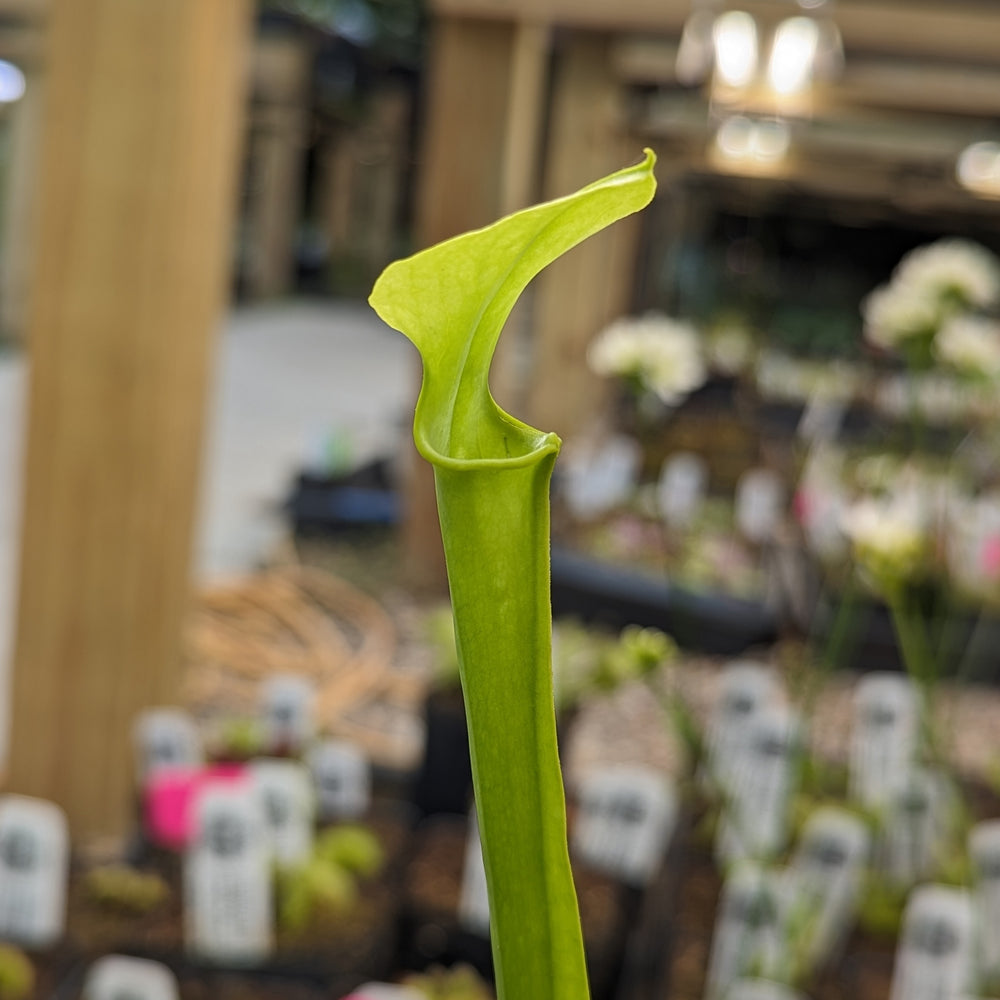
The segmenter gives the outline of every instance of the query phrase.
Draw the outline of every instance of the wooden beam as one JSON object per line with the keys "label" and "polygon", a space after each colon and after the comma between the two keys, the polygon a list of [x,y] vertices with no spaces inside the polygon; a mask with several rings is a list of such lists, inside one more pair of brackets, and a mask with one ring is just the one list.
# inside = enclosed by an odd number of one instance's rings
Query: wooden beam
{"label": "wooden beam", "polygon": [[463,19],[448,19],[435,24],[419,166],[416,217],[416,237],[422,247],[494,221],[500,209],[504,135],[500,124],[506,120],[514,27]]}
{"label": "wooden beam", "polygon": [[513,48],[504,133],[502,188],[500,201],[502,214],[510,214],[536,201],[536,186],[541,157],[541,128],[547,102],[551,30],[548,25],[522,21],[516,26]]}
{"label": "wooden beam", "polygon": [[52,0],[0,0],[0,16],[13,19],[36,20],[46,15],[52,4]]}
{"label": "wooden beam", "polygon": [[438,17],[464,17],[506,21],[533,21],[567,27],[614,31],[618,30],[645,29],[679,33],[691,9],[691,0],[618,0],[614,5],[604,0],[431,0],[430,8]]}
{"label": "wooden beam", "polygon": [[[887,60],[860,59],[847,62],[843,76],[831,88],[831,100],[847,105],[994,118],[1000,117],[1000,66],[992,68],[952,65],[925,65],[918,63],[894,63]],[[1000,39],[1000,20],[995,29]]]}
{"label": "wooden beam", "polygon": [[24,339],[26,313],[31,277],[33,243],[37,230],[34,221],[38,151],[43,114],[45,74],[30,66],[26,71],[27,85],[24,95],[10,109],[9,157],[3,194],[5,207],[0,225],[0,336],[19,341]]}
{"label": "wooden beam", "polygon": [[[863,0],[839,0],[833,12],[849,54],[856,50],[979,61],[994,65],[1000,62],[1000,12],[981,5],[953,2],[934,7]],[[558,26],[615,32],[648,31],[678,36],[692,9],[691,0],[618,0],[613,4],[603,0],[432,0],[431,8],[438,16],[480,18],[503,21],[542,21]],[[726,5],[743,9],[770,23],[789,14],[788,0],[741,0]]]}
{"label": "wooden beam", "polygon": [[67,809],[74,837],[123,832],[131,819],[132,775],[130,731],[137,710],[178,697],[180,629],[188,607],[192,534],[213,338],[225,302],[250,17],[249,0],[170,0],[74,0],[54,5],[50,17],[46,118],[43,123],[34,280],[29,312],[30,402],[8,788],[53,799]]}
{"label": "wooden beam", "polygon": [[[499,214],[507,215],[538,201],[544,150],[543,124],[548,103],[552,32],[548,25],[526,21],[516,24],[512,47],[506,114],[503,130],[503,152]],[[491,390],[498,403],[510,413],[522,413],[526,405],[527,381],[524,362],[530,348],[530,290],[515,304],[496,350],[491,371]]]}
{"label": "wooden beam", "polygon": [[313,54],[310,42],[293,34],[277,34],[260,37],[254,47],[253,75],[255,100],[248,152],[250,181],[246,209],[248,242],[245,281],[247,294],[255,299],[285,295],[293,288],[295,276],[295,240],[303,209],[302,197],[309,132],[308,98]]}

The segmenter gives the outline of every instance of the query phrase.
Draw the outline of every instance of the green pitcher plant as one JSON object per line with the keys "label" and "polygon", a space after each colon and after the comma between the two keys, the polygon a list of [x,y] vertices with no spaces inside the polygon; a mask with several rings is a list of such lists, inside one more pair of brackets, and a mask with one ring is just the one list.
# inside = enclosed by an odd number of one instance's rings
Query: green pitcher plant
{"label": "green pitcher plant", "polygon": [[411,339],[421,355],[424,371],[412,429],[417,449],[432,465],[450,589],[469,733],[475,797],[487,881],[496,983],[499,1000],[582,1000],[589,996],[583,942],[568,853],[565,802],[556,738],[551,659],[550,536],[549,485],[561,439],[521,422],[496,405],[488,385],[489,370],[502,328],[521,292],[539,271],[584,239],[649,204],[655,191],[654,154],[646,149],[643,162],[607,176],[570,195],[526,209],[389,265],[376,282],[369,301],[382,320]]}

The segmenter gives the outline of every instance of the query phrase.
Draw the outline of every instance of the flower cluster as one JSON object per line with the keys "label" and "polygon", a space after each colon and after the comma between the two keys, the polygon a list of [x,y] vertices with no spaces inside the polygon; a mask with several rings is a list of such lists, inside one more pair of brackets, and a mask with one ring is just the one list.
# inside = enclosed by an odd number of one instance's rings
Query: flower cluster
{"label": "flower cluster", "polygon": [[930,517],[927,507],[916,493],[908,492],[864,497],[847,508],[841,516],[841,528],[850,542],[854,560],[864,579],[878,592],[887,595],[900,585],[924,576],[929,566],[931,551]]}
{"label": "flower cluster", "polygon": [[862,366],[839,360],[824,361],[798,358],[778,350],[766,349],[758,357],[754,374],[757,390],[766,398],[783,401],[800,402],[817,399],[848,403],[862,397],[867,387],[869,372]]}
{"label": "flower cluster", "polygon": [[696,330],[688,323],[657,314],[651,314],[644,317],[619,319],[599,334],[588,350],[588,362],[593,371],[602,376],[623,378],[636,389],[653,393],[666,405],[676,405],[689,393],[700,386],[706,378],[706,370]]}
{"label": "flower cluster", "polygon": [[[945,239],[912,251],[901,260],[888,283],[874,290],[862,303],[866,338],[874,345],[884,350],[902,352],[914,366],[928,367],[937,359],[963,372],[987,375],[1000,346],[990,350],[993,341],[1000,342],[1000,331],[979,323],[970,328],[961,326],[954,333],[953,324],[971,314],[995,307],[1000,300],[1000,264],[988,250],[967,240]],[[943,349],[938,343],[943,333],[945,342]],[[987,367],[979,367],[984,359]]]}
{"label": "flower cluster", "polygon": [[939,361],[963,375],[990,380],[1000,379],[1000,325],[996,321],[975,315],[963,314],[951,318],[943,325],[934,342],[935,355]]}
{"label": "flower cluster", "polygon": [[943,578],[968,599],[1000,605],[1000,488],[976,488],[971,472],[925,459],[906,458],[890,453],[877,453],[858,458],[832,446],[814,447],[803,469],[793,506],[807,548],[821,561],[829,565],[842,565],[847,556],[869,588],[885,597],[905,585]]}

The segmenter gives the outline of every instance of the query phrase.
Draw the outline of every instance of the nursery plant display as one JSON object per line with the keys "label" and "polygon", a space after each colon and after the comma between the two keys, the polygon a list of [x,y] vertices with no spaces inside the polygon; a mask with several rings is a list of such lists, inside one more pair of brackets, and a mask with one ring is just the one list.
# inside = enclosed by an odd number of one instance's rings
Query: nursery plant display
{"label": "nursery plant display", "polygon": [[31,961],[23,951],[12,945],[0,945],[0,999],[5,1000],[30,1000],[36,985],[36,973]]}

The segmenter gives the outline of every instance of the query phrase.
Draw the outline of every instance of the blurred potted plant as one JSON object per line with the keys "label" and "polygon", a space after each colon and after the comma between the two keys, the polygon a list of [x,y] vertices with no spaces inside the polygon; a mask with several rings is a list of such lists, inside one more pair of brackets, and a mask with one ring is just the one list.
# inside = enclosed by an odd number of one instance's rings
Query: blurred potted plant
{"label": "blurred potted plant", "polygon": [[296,973],[311,969],[333,975],[380,979],[388,976],[395,951],[398,892],[394,872],[388,868],[386,849],[373,830],[362,824],[345,824],[327,828],[317,836],[311,854],[305,861],[276,872],[277,930],[274,966]]}

